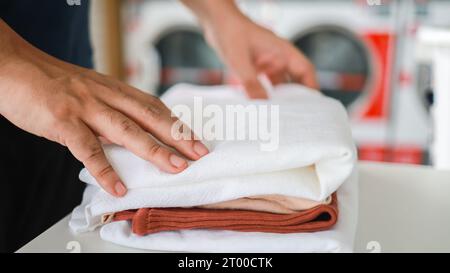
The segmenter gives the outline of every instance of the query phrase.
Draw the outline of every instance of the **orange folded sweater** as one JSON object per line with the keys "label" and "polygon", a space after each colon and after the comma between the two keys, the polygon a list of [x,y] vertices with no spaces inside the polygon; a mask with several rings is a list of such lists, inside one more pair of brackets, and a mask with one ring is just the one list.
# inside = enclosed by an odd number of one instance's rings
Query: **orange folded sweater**
{"label": "orange folded sweater", "polygon": [[129,210],[115,213],[113,220],[116,221],[131,220],[133,234],[134,233],[141,236],[164,231],[172,231],[193,229],[226,230],[246,232],[289,233],[312,232],[327,230],[334,226],[338,218],[337,196],[333,193],[331,203],[327,204],[319,205],[310,209],[296,212],[291,214],[280,214],[264,212],[241,210],[208,209],[196,208],[144,208],[136,210]]}

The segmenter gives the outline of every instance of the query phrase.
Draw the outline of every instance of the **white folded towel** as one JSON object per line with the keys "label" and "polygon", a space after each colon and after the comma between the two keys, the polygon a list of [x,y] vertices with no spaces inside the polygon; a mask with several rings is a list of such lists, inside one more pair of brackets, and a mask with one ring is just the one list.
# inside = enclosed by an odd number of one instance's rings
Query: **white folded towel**
{"label": "white folded towel", "polygon": [[142,236],[137,236],[132,233],[130,223],[125,221],[110,223],[101,228],[100,233],[102,239],[127,247],[149,250],[185,252],[214,252],[218,253],[245,252],[255,253],[272,252],[302,253],[321,252],[353,252],[354,239],[356,231],[358,210],[358,202],[357,171],[340,187],[337,193],[338,199],[339,218],[337,223],[331,230],[310,233],[282,234],[251,232],[243,232],[208,230],[189,230],[164,232]]}
{"label": "white folded towel", "polygon": [[[171,108],[182,104],[193,110],[196,104],[194,97],[201,97],[203,106],[214,105],[224,110],[228,105],[251,105],[272,107],[278,105],[279,113],[279,136],[276,149],[269,151],[262,149],[263,140],[216,140],[204,141],[211,151],[208,155],[190,165],[184,172],[175,175],[163,173],[151,164],[137,157],[123,148],[115,146],[106,146],[105,151],[110,162],[129,189],[125,198],[115,198],[110,196],[99,188],[94,178],[84,169],[80,175],[81,180],[94,186],[88,187],[82,204],[74,210],[70,226],[76,233],[91,230],[100,224],[103,215],[112,212],[145,207],[184,207],[208,204],[256,195],[277,194],[323,201],[340,187],[349,177],[353,171],[356,159],[356,154],[345,109],[340,103],[317,92],[298,85],[290,84],[276,87],[269,101],[251,101],[244,99],[243,95],[230,87],[202,87],[187,85],[179,85],[173,88],[163,97],[163,101]],[[230,235],[230,242],[242,238],[247,238],[256,241],[260,234],[240,234],[236,236],[234,232],[216,231],[187,231],[171,233],[164,233],[138,238],[129,235],[130,230],[126,223],[109,223],[103,227],[101,233],[103,238],[122,244],[145,248],[150,246],[166,250],[188,250],[189,241],[195,238],[194,234],[200,234],[206,240]],[[321,238],[320,233],[315,234],[282,235],[266,234],[263,241],[269,238],[304,239]],[[337,226],[348,220],[348,226],[356,222],[341,216]],[[201,120],[202,113],[194,112],[194,120]],[[207,244],[197,247],[193,246],[192,250],[208,249]],[[286,251],[302,251],[301,247],[294,249],[286,246]],[[266,249],[269,251],[284,247],[274,242],[275,249]],[[231,245],[222,247],[222,251],[231,250]],[[246,125],[242,125],[236,130],[247,130]],[[264,121],[271,118],[258,116],[258,119]],[[197,128],[193,128],[197,135],[203,135]],[[348,201],[348,207],[357,205]],[[245,251],[237,245],[236,251]],[[184,234],[192,234],[193,237],[184,237]],[[317,251],[330,249],[318,247]],[[339,199],[340,209],[343,201]],[[183,115],[182,120],[187,121]]]}

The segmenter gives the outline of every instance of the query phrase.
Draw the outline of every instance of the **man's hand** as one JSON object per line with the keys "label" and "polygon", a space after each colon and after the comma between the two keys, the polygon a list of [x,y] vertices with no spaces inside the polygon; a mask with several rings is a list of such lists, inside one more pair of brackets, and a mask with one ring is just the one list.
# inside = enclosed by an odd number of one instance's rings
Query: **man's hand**
{"label": "man's hand", "polygon": [[170,173],[179,173],[188,166],[187,161],[172,150],[162,146],[161,142],[176,150],[190,160],[196,160],[208,153],[207,148],[200,142],[193,139],[176,141],[171,134],[171,127],[177,120],[171,116],[171,111],[158,99],[112,78],[58,60],[36,49],[22,39],[0,20],[0,114],[19,127],[29,132],[67,146],[74,156],[81,161],[106,191],[114,196],[124,196],[127,190],[105,156],[99,138],[123,146],[138,156],[154,164],[164,171]]}
{"label": "man's hand", "polygon": [[209,1],[205,0],[182,0],[198,17],[204,29],[206,38],[210,44],[218,53],[227,65],[238,77],[244,86],[249,98],[267,98],[266,92],[258,80],[258,74],[265,74],[274,85],[280,83],[290,81],[300,83],[315,89],[319,88],[314,67],[306,57],[288,41],[277,36],[272,32],[256,24],[240,12],[232,0]]}

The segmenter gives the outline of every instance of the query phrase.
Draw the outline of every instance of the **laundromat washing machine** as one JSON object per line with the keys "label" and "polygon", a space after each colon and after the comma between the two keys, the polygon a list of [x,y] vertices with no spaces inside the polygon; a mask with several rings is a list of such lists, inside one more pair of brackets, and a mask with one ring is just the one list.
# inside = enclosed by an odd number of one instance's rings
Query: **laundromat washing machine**
{"label": "laundromat washing machine", "polygon": [[[415,37],[414,29],[420,24],[432,20],[437,20],[442,24],[450,23],[444,13],[450,14],[450,4],[446,1],[408,1],[411,5],[403,6],[395,1],[375,1],[356,0],[289,1],[247,0],[238,2],[242,10],[254,20],[289,40],[306,54],[316,66],[322,92],[341,101],[347,107],[359,153],[359,158],[364,160],[387,161],[419,164],[428,163],[429,119],[423,94],[418,88],[416,64],[408,54],[413,54]],[[134,1],[126,1],[123,14],[125,61],[128,83],[156,95],[160,95],[171,86],[179,82],[187,82],[204,85],[229,84],[233,78],[205,41],[195,18],[190,11],[177,1]],[[411,16],[400,19],[398,15],[400,9]],[[405,27],[399,32],[399,25]]]}

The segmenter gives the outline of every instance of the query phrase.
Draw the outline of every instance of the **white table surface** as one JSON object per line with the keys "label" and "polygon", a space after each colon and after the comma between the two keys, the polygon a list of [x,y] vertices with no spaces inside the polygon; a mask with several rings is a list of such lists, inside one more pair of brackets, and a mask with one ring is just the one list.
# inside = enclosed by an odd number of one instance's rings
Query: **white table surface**
{"label": "white table surface", "polygon": [[[358,230],[356,235],[355,252],[450,252],[450,171],[437,171],[429,167],[361,162],[359,165],[360,173],[359,183],[360,195]],[[20,253],[35,252],[142,252],[139,250],[122,247],[101,240],[98,231],[80,235],[73,235],[68,228],[68,217],[66,217],[19,250]]]}

